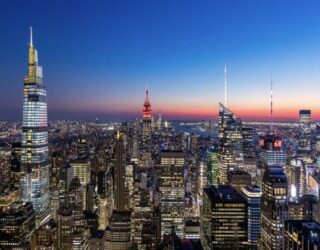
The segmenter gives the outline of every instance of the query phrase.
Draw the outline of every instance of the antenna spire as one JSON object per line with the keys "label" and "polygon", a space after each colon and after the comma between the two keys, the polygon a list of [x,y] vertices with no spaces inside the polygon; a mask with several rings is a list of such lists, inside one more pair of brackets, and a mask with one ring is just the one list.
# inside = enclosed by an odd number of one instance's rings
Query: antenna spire
{"label": "antenna spire", "polygon": [[225,64],[224,71],[224,106],[227,107],[227,67]]}
{"label": "antenna spire", "polygon": [[33,47],[33,33],[32,26],[30,26],[30,46]]}
{"label": "antenna spire", "polygon": [[273,110],[273,74],[271,71],[271,78],[270,93],[270,108],[271,124],[271,132],[272,132],[274,123]]}

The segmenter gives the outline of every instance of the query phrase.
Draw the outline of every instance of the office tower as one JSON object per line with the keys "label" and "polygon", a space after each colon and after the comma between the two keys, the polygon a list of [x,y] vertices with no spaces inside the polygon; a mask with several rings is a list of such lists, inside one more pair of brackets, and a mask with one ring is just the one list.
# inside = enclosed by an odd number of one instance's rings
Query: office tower
{"label": "office tower", "polygon": [[286,155],[282,148],[282,141],[280,137],[276,135],[272,134],[267,134],[267,135],[260,137],[259,142],[260,149],[258,153],[258,158],[257,179],[257,183],[261,188],[262,186],[262,181],[264,174],[264,173],[269,166],[280,166],[285,167],[286,161]]}
{"label": "office tower", "polygon": [[201,240],[204,249],[235,249],[236,247],[239,249],[247,249],[248,234],[247,230],[247,202],[237,191],[228,185],[219,185],[217,186],[212,186],[204,189],[204,194],[202,211],[201,216]]}
{"label": "office tower", "polygon": [[138,246],[138,249],[145,249],[146,245],[142,243],[142,230],[144,225],[151,225],[152,208],[152,204],[151,204],[149,191],[140,188],[134,193],[133,197],[133,201],[134,203],[132,213],[132,239],[134,243]]}
{"label": "office tower", "polygon": [[67,191],[68,191],[72,180],[74,176],[73,173],[73,169],[70,164],[65,164],[59,171],[59,200],[60,206],[63,206],[67,204]]}
{"label": "office tower", "polygon": [[58,243],[59,249],[71,250],[73,245],[73,232],[74,226],[72,208],[70,207],[64,207],[60,209],[58,218]]}
{"label": "office tower", "polygon": [[82,136],[81,135],[78,139],[77,146],[77,153],[79,158],[86,158],[88,155],[88,147],[87,140]]}
{"label": "office tower", "polygon": [[[197,190],[198,200],[202,200],[203,191],[203,187],[204,188],[208,186],[207,173],[207,164],[203,162],[199,162],[197,167],[197,171],[195,173],[197,176],[197,181],[196,179],[197,186]],[[193,185],[192,184],[192,180],[191,182],[191,186],[195,186]]]}
{"label": "office tower", "polygon": [[152,114],[151,103],[150,105],[148,90],[146,90],[146,94],[145,101],[143,106],[143,110],[142,129],[142,150],[149,153],[151,145],[152,125]]}
{"label": "office tower", "polygon": [[36,250],[49,250],[58,249],[58,229],[57,224],[52,218],[49,222],[43,225],[36,230],[33,235],[30,243],[31,247],[31,249]]}
{"label": "office tower", "polygon": [[248,243],[250,247],[250,249],[257,249],[258,245],[258,241],[260,236],[261,230],[261,207],[260,209],[261,199],[262,193],[260,188],[256,185],[251,185],[251,184],[245,186],[241,188],[240,194],[244,197],[248,205],[248,218],[247,222],[248,232]]}
{"label": "office tower", "polygon": [[230,110],[220,103],[219,106],[219,135],[218,133],[220,147],[219,148],[218,158],[219,166],[218,178],[220,184],[227,184],[227,172],[231,169],[239,169],[243,168],[243,147],[242,128],[242,124],[241,119],[237,118]]}
{"label": "office tower", "polygon": [[83,199],[82,195],[83,193],[83,189],[79,178],[75,177],[72,181],[69,188],[68,193],[68,205],[72,209],[73,225],[73,239],[72,243],[73,245],[73,249],[80,249],[78,250],[86,249],[88,241],[88,233],[86,229],[86,225],[84,216],[83,211],[84,210],[83,203]]}
{"label": "office tower", "polygon": [[287,180],[284,172],[282,166],[269,166],[266,170],[263,177],[262,191],[261,206],[261,249],[270,249],[275,250],[284,249],[284,221],[288,218],[287,195]]}
{"label": "office tower", "polygon": [[[303,205],[304,219],[306,220],[310,220],[314,219],[315,221],[314,215],[313,217],[315,210],[315,206],[317,205],[318,201],[318,197],[312,194],[307,194],[300,198],[300,203],[304,204]],[[319,214],[320,216],[320,213]]]}
{"label": "office tower", "polygon": [[22,152],[21,159],[22,169],[24,174],[21,181],[21,190],[23,202],[32,202],[36,215],[37,225],[40,225],[49,219],[49,172],[48,149],[47,111],[47,105],[46,88],[43,82],[42,73],[42,67],[38,65],[38,55],[37,51],[33,45],[32,29],[31,29],[29,49],[29,59],[28,74],[24,79],[23,113],[22,128]]}
{"label": "office tower", "polygon": [[0,249],[28,249],[29,245],[29,241],[35,229],[36,224],[35,213],[33,209],[32,203],[28,202],[24,203],[17,201],[0,207]]}
{"label": "office tower", "polygon": [[305,157],[310,157],[311,149],[311,110],[300,110],[299,113],[300,135],[299,133],[299,145],[298,152],[300,156]]}
{"label": "office tower", "polygon": [[161,238],[162,240],[165,234],[170,234],[173,228],[178,236],[183,239],[185,234],[184,223],[184,199],[185,195],[184,178],[184,155],[183,151],[161,151],[161,158],[160,162],[161,166],[160,177],[160,200],[161,222]]}
{"label": "office tower", "polygon": [[128,201],[127,203],[128,209],[132,208],[133,206],[133,200],[132,200],[134,180],[134,165],[132,164],[126,164],[125,171],[125,196]]}
{"label": "office tower", "polygon": [[302,202],[296,201],[289,201],[288,204],[288,218],[291,220],[303,220],[304,218],[304,204]]}
{"label": "office tower", "polygon": [[208,149],[206,153],[206,159],[208,174],[207,178],[209,186],[210,185],[217,185],[218,183],[218,172],[219,168],[218,163],[218,147],[212,147]]}
{"label": "office tower", "polygon": [[128,211],[113,211],[109,221],[109,224],[106,230],[107,235],[106,236],[106,250],[120,250],[129,249],[131,246],[131,213]]}
{"label": "office tower", "polygon": [[19,188],[20,187],[22,171],[21,173],[21,156],[22,146],[20,142],[16,142],[18,143],[12,143],[11,161],[10,182],[15,188]]}
{"label": "office tower", "polygon": [[285,231],[284,235],[285,239],[285,249],[293,249],[297,250],[308,249],[320,249],[320,224],[312,220],[289,220],[285,222]]}
{"label": "office tower", "polygon": [[51,155],[51,160],[50,177],[50,192],[54,192],[54,191],[58,190],[59,182],[59,171],[64,165],[63,152],[61,151],[54,151]]}
{"label": "office tower", "polygon": [[126,154],[124,140],[124,135],[118,131],[117,134],[115,149],[115,155],[114,164],[115,162],[114,171],[114,175],[113,184],[115,209],[118,211],[124,211],[129,210],[129,199],[125,184],[126,166]]}
{"label": "office tower", "polygon": [[290,200],[295,201],[297,200],[305,194],[306,188],[306,176],[304,164],[302,160],[298,159],[291,159],[290,163],[287,168],[287,171],[288,185],[290,193],[289,194]]}
{"label": "office tower", "polygon": [[83,208],[86,208],[86,204],[87,190],[86,186],[90,183],[91,177],[91,163],[89,158],[85,157],[78,157],[78,158],[70,160],[70,165],[72,166],[73,170],[73,176],[79,178],[82,188],[82,194],[83,204]]}
{"label": "office tower", "polygon": [[244,166],[244,170],[250,174],[253,180],[257,179],[256,178],[257,166],[257,155],[256,148],[254,144],[254,129],[251,127],[243,127],[242,129],[243,143],[243,150]]}
{"label": "office tower", "polygon": [[246,172],[247,171],[239,170],[229,170],[227,174],[227,183],[236,189],[239,190],[243,187],[247,185],[251,184],[251,175]]}

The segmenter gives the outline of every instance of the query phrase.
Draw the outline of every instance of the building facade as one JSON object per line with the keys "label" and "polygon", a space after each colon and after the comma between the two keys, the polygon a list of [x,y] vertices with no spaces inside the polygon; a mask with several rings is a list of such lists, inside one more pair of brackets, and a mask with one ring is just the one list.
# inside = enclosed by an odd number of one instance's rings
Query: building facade
{"label": "building facade", "polygon": [[38,54],[36,49],[33,45],[32,30],[31,28],[31,35],[29,47],[29,59],[28,74],[24,79],[23,104],[22,135],[22,149],[21,160],[23,175],[21,181],[21,186],[22,200],[25,202],[31,202],[35,211],[38,225],[42,224],[49,219],[49,172],[48,149],[47,111],[47,99],[46,88],[43,82],[42,68],[38,63]]}

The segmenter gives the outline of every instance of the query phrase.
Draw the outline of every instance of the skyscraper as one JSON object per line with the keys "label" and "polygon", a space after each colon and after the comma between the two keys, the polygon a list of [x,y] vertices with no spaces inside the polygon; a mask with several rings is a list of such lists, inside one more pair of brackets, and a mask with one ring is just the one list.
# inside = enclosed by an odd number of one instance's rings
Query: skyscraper
{"label": "skyscraper", "polygon": [[202,222],[201,223],[201,239],[204,249],[247,249],[247,201],[234,189],[228,185],[218,185],[216,186],[212,186],[204,189],[203,205],[201,215]]}
{"label": "skyscraper", "polygon": [[260,209],[261,197],[262,193],[260,188],[256,185],[248,185],[244,187],[243,186],[240,193],[246,200],[248,204],[248,218],[247,222],[248,230],[248,242],[250,246],[250,249],[257,249],[258,240],[260,236],[261,228],[261,207]]}
{"label": "skyscraper", "polygon": [[212,147],[207,150],[206,155],[207,170],[208,176],[207,175],[208,184],[211,185],[217,185],[218,183],[218,148],[216,147]]}
{"label": "skyscraper", "polygon": [[185,234],[184,211],[184,198],[185,194],[184,179],[184,155],[183,151],[161,151],[161,165],[160,186],[161,200],[160,198],[161,220],[161,239],[166,234],[170,234],[172,230],[172,226],[174,228],[176,233],[180,238],[184,238]]}
{"label": "skyscraper", "polygon": [[299,113],[300,135],[299,133],[299,148],[298,153],[300,157],[306,161],[311,163],[312,162],[311,155],[311,110],[300,110]]}
{"label": "skyscraper", "polygon": [[280,137],[274,134],[267,134],[267,135],[260,137],[259,141],[260,149],[258,155],[257,181],[257,183],[261,188],[262,186],[262,181],[264,174],[264,173],[269,166],[279,166],[284,167],[286,163],[286,155],[282,148],[282,141]]}
{"label": "skyscraper", "polygon": [[116,140],[115,151],[115,158],[114,179],[114,193],[115,207],[117,211],[125,211],[129,209],[128,191],[127,193],[126,190],[125,184],[126,162],[126,155],[124,142],[123,135],[118,131]]}
{"label": "skyscraper", "polygon": [[287,195],[287,180],[284,172],[282,166],[273,166],[271,167],[267,167],[263,177],[262,193],[261,206],[261,244],[260,249],[266,249],[275,250],[284,249],[284,221],[288,218]]}
{"label": "skyscraper", "polygon": [[230,169],[234,169],[243,168],[243,148],[242,127],[242,123],[241,119],[237,118],[230,110],[220,103],[219,106],[219,143],[220,145],[218,157],[219,167],[218,179],[220,184],[226,184],[227,180],[227,173]]}
{"label": "skyscraper", "polygon": [[49,219],[49,194],[49,173],[48,150],[47,112],[47,105],[46,88],[43,82],[42,71],[42,67],[38,65],[38,54],[33,44],[32,27],[30,33],[29,56],[28,74],[24,79],[23,115],[22,126],[22,148],[21,163],[24,174],[21,180],[21,186],[22,200],[25,202],[31,202],[36,213],[37,225],[39,225]]}
{"label": "skyscraper", "polygon": [[149,93],[147,88],[146,93],[145,101],[143,107],[143,111],[142,130],[142,149],[147,152],[150,150],[152,127],[152,112],[151,105],[149,99]]}

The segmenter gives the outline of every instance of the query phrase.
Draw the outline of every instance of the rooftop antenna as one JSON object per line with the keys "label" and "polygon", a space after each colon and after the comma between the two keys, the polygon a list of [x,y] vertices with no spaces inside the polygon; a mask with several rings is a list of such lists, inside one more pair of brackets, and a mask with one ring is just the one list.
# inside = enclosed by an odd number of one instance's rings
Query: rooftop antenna
{"label": "rooftop antenna", "polygon": [[33,33],[32,26],[30,26],[30,46],[33,47]]}
{"label": "rooftop antenna", "polygon": [[224,106],[227,107],[227,68],[225,64],[224,71]]}
{"label": "rooftop antenna", "polygon": [[273,112],[273,74],[271,71],[271,79],[270,94],[270,108],[271,124],[271,133],[273,130],[274,121]]}

